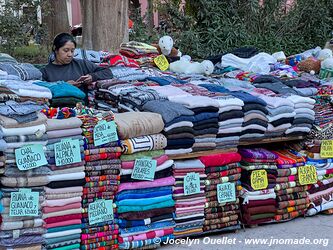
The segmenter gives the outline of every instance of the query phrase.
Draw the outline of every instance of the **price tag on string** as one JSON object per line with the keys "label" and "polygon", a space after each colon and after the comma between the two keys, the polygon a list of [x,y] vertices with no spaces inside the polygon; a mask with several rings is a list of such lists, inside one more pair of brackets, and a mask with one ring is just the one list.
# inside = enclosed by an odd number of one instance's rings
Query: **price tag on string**
{"label": "price tag on string", "polygon": [[142,158],[140,159],[136,159],[135,162],[133,170],[131,176],[132,179],[144,180],[153,181],[154,179],[156,169],[157,165],[157,161],[150,158]]}
{"label": "price tag on string", "polygon": [[99,199],[101,200],[97,200],[94,202],[89,204],[88,210],[89,224],[89,225],[93,225],[95,224],[113,220],[114,219],[113,206],[113,200],[109,200]]}
{"label": "price tag on string", "polygon": [[66,139],[54,145],[55,155],[56,166],[61,166],[75,163],[83,161],[81,159],[81,157],[80,144],[78,139],[73,140],[71,139]]}
{"label": "price tag on string", "polygon": [[186,175],[184,179],[184,194],[186,195],[190,195],[200,193],[200,178],[199,173],[196,173],[192,172],[187,174]]}
{"label": "price tag on string", "polygon": [[235,184],[230,182],[226,182],[228,183],[218,184],[217,187],[217,193],[218,203],[223,203],[236,201],[236,193]]}
{"label": "price tag on string", "polygon": [[20,216],[18,217],[25,216],[38,216],[39,214],[39,193],[37,192],[33,192],[32,193],[30,189],[20,189],[19,192],[12,192],[11,194],[9,215],[13,217]]}
{"label": "price tag on string", "polygon": [[251,186],[254,190],[258,190],[265,189],[268,187],[268,179],[266,170],[253,170],[251,174]]}
{"label": "price tag on string", "polygon": [[163,71],[166,71],[169,67],[169,63],[167,59],[164,55],[160,55],[154,58],[154,62],[159,69]]}
{"label": "price tag on string", "polygon": [[304,165],[306,166],[302,166],[298,167],[298,178],[300,185],[304,185],[313,184],[317,183],[317,172],[315,166],[311,165]]}
{"label": "price tag on string", "polygon": [[45,165],[49,164],[48,163],[46,159],[43,147],[43,145],[39,144],[30,144],[32,145],[27,145],[17,149],[15,149],[15,157],[16,163],[18,167],[21,171],[27,170],[39,167]]}
{"label": "price tag on string", "polygon": [[99,146],[105,144],[118,140],[117,130],[116,129],[116,125],[114,121],[106,122],[108,121],[102,120],[94,127],[93,138],[94,136],[94,144],[95,146]]}
{"label": "price tag on string", "polygon": [[323,158],[333,158],[333,140],[323,140],[321,143],[320,152],[320,156]]}

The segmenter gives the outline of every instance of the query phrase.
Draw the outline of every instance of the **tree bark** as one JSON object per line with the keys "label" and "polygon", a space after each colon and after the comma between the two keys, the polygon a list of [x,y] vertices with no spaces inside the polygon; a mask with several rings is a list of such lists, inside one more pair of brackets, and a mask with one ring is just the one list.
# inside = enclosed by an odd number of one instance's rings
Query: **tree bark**
{"label": "tree bark", "polygon": [[120,0],[81,0],[83,23],[83,48],[97,50],[107,50],[112,53],[118,53],[121,43],[128,41],[128,1]]}
{"label": "tree bark", "polygon": [[49,44],[51,43],[56,35],[63,32],[70,32],[70,28],[68,16],[66,0],[48,0],[49,4],[48,7],[50,8],[47,15],[43,15],[42,18],[42,22],[45,22],[48,28],[48,33],[46,42]]}

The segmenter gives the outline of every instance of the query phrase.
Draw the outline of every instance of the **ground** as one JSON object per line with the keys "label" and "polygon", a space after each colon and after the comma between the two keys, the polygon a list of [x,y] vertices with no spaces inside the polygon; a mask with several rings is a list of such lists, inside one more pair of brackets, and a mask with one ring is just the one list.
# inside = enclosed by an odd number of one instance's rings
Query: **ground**
{"label": "ground", "polygon": [[[218,235],[205,236],[191,243],[190,239],[185,242],[177,244],[163,246],[162,250],[183,249],[199,250],[228,249],[272,249],[276,250],[289,249],[333,249],[333,215],[318,215],[314,217],[298,218],[289,222],[274,224],[270,224],[253,228],[248,228],[240,230],[236,233],[229,233]],[[252,241],[251,244],[245,244],[246,241]],[[267,244],[262,242],[267,239]],[[256,243],[252,242],[257,239]]]}

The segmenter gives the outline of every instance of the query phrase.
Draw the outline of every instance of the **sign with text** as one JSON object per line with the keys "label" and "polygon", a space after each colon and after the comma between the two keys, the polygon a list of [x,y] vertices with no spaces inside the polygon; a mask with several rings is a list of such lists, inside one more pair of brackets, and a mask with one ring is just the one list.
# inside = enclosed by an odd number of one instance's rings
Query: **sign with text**
{"label": "sign with text", "polygon": [[253,170],[251,174],[251,187],[255,190],[257,190],[266,189],[268,185],[268,179],[266,170]]}
{"label": "sign with text", "polygon": [[311,165],[304,165],[306,166],[302,166],[298,167],[298,178],[300,185],[314,184],[317,183],[317,172],[315,166]]}
{"label": "sign with text", "polygon": [[16,163],[20,171],[21,170],[27,170],[39,167],[45,165],[49,164],[48,163],[46,159],[45,154],[43,149],[43,145],[39,144],[34,144],[30,145],[27,145],[17,149],[15,149],[15,155]]}
{"label": "sign with text", "polygon": [[71,139],[66,139],[54,145],[55,155],[56,166],[60,166],[81,162],[81,159],[80,144],[78,139],[73,140]]}
{"label": "sign with text", "polygon": [[116,129],[116,125],[114,121],[106,122],[108,121],[102,120],[104,121],[100,121],[94,128],[94,132],[93,134],[94,140],[94,144],[95,146],[99,146],[105,144],[118,140],[117,130]]}
{"label": "sign with text", "polygon": [[166,71],[169,67],[169,63],[167,59],[164,55],[160,55],[154,58],[154,62],[159,69],[163,71]]}
{"label": "sign with text", "polygon": [[200,193],[200,178],[199,173],[198,173],[190,172],[192,173],[187,173],[184,179],[184,194],[186,195],[190,195]]}
{"label": "sign with text", "polygon": [[88,210],[89,224],[90,225],[91,225],[104,222],[113,220],[114,219],[113,208],[113,202],[112,200],[108,200],[100,199],[101,200],[97,200],[94,202],[89,204]]}
{"label": "sign with text", "polygon": [[133,170],[131,176],[132,179],[145,180],[152,181],[154,180],[155,172],[157,164],[157,161],[150,158],[142,158],[140,159],[136,159],[135,162]]}
{"label": "sign with text", "polygon": [[323,140],[321,143],[320,152],[320,156],[323,158],[333,158],[333,140]]}
{"label": "sign with text", "polygon": [[232,202],[236,201],[236,195],[235,184],[230,182],[226,182],[228,183],[218,184],[217,187],[217,193],[218,203],[221,203]]}
{"label": "sign with text", "polygon": [[9,215],[13,217],[18,216],[38,216],[39,214],[39,193],[37,192],[31,192],[31,190],[19,190],[19,192],[12,192],[11,194]]}

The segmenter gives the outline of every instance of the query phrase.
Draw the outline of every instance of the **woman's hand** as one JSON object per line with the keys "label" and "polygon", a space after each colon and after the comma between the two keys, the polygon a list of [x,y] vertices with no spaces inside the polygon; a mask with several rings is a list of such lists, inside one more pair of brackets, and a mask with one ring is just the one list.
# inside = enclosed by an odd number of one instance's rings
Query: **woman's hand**
{"label": "woman's hand", "polygon": [[88,75],[81,76],[76,82],[83,84],[86,84],[87,85],[92,83],[92,76],[90,74],[86,74]]}
{"label": "woman's hand", "polygon": [[70,80],[66,82],[68,82],[68,83],[74,86],[79,87],[82,85],[80,82],[75,81],[71,80]]}

